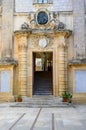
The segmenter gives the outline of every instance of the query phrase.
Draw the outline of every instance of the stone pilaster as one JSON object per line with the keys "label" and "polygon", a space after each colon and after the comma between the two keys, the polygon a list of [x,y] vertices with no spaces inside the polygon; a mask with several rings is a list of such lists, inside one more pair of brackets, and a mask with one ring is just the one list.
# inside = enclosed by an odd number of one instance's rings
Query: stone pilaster
{"label": "stone pilaster", "polygon": [[62,94],[66,89],[66,81],[65,76],[67,69],[65,63],[65,57],[66,59],[65,55],[66,57],[65,46],[65,39],[63,38],[58,42],[60,42],[58,46],[58,80],[59,90],[58,88],[60,97]]}
{"label": "stone pilaster", "polygon": [[67,42],[64,48],[64,50],[65,54],[64,52],[65,56],[64,54],[65,58],[65,89],[68,90],[68,47]]}
{"label": "stone pilaster", "polygon": [[14,5],[14,0],[2,0],[2,8],[3,6],[2,15],[2,57],[12,57],[12,54],[13,50],[12,52],[13,44],[13,19]]}
{"label": "stone pilaster", "polygon": [[74,33],[74,54],[75,52],[74,56],[76,59],[79,58],[85,58],[86,56],[86,49],[85,34],[85,11],[84,0],[73,0],[73,14],[74,18],[73,19]]}
{"label": "stone pilaster", "polygon": [[27,33],[23,33],[25,34],[19,34],[18,40],[19,40],[18,44],[19,52],[19,94],[23,95],[21,96],[26,96],[27,86]]}

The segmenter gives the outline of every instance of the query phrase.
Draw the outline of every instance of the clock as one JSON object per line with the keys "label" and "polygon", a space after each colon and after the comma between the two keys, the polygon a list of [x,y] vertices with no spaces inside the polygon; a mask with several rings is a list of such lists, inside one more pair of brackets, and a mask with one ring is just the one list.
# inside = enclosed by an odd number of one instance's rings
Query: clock
{"label": "clock", "polygon": [[46,12],[42,11],[40,12],[39,12],[37,16],[37,20],[38,24],[43,25],[45,25],[48,21],[48,16]]}

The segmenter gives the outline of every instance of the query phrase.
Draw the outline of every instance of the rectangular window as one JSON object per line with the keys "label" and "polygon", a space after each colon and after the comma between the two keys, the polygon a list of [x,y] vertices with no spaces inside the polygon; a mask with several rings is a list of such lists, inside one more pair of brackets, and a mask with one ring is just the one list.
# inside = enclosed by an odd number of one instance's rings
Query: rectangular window
{"label": "rectangular window", "polygon": [[38,3],[48,3],[48,0],[38,0]]}
{"label": "rectangular window", "polygon": [[78,93],[86,93],[86,70],[79,70],[75,71],[75,92]]}
{"label": "rectangular window", "polygon": [[50,3],[48,4],[52,3],[53,0],[34,0],[33,3],[36,4],[42,4],[45,3],[43,4]]}
{"label": "rectangular window", "polygon": [[10,92],[10,71],[0,71],[0,92]]}

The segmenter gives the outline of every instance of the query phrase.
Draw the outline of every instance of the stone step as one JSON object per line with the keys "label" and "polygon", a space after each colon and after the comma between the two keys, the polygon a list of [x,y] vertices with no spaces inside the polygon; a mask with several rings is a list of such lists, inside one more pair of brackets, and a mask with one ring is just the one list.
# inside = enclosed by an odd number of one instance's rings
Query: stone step
{"label": "stone step", "polygon": [[45,108],[50,107],[68,107],[72,106],[72,105],[68,103],[64,103],[62,102],[62,98],[58,97],[55,97],[51,95],[45,96],[39,96],[35,95],[37,96],[34,95],[32,98],[24,97],[23,98],[23,102],[19,102],[13,103],[15,104],[10,106],[15,107],[31,107],[36,108],[34,107],[38,108],[43,107]]}
{"label": "stone step", "polygon": [[44,108],[57,107],[74,107],[74,105],[69,103],[54,103],[48,104],[50,103],[46,104],[42,104],[44,103],[40,104],[41,103],[38,104],[39,103],[35,104],[26,102],[20,102],[18,103],[19,102],[16,103],[11,105],[11,107],[25,107],[38,108]]}
{"label": "stone step", "polygon": [[36,96],[38,95],[34,96],[31,98],[25,98],[24,96],[23,101],[24,102],[26,102],[34,104],[43,104],[43,105],[47,104],[45,105],[49,104],[53,104],[62,103],[62,98],[58,97],[58,99],[56,96],[56,98],[51,95],[49,96],[50,95],[46,96],[42,95],[44,96]]}

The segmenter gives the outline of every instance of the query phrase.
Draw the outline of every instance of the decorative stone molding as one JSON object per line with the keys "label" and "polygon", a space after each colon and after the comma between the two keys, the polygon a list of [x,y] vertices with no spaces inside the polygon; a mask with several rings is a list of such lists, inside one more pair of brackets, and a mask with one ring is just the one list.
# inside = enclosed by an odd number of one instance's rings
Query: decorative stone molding
{"label": "decorative stone molding", "polygon": [[[36,22],[39,28],[40,27],[41,27],[41,24],[39,24],[38,19],[38,17],[39,13],[44,12],[46,15],[45,17],[44,15],[43,14],[42,19],[43,17],[44,16],[45,19],[47,15],[47,22],[45,23],[47,24],[42,24],[42,25],[47,26],[50,18],[49,13],[49,11],[47,9],[43,8],[41,9],[39,9],[36,13]],[[44,18],[43,20],[45,20]],[[40,18],[40,20],[41,20],[41,19]]]}
{"label": "decorative stone molding", "polygon": [[27,37],[26,36],[22,36],[19,41],[18,47],[20,51],[21,50],[24,49],[22,50],[27,49]]}
{"label": "decorative stone molding", "polygon": [[17,37],[18,41],[18,46],[19,50],[26,49],[27,47],[27,40],[28,36],[30,33],[30,31],[26,30],[21,30],[14,32],[16,37]]}
{"label": "decorative stone molding", "polygon": [[58,39],[59,40],[58,47],[59,48],[64,48],[65,46],[66,45],[64,36],[61,35]]}
{"label": "decorative stone molding", "polygon": [[47,40],[44,38],[40,39],[39,40],[39,46],[43,48],[45,48],[47,45]]}
{"label": "decorative stone molding", "polygon": [[14,35],[18,38],[22,37],[23,36],[27,36],[25,37],[29,36],[30,32],[31,34],[31,30],[27,29],[29,30],[25,29],[23,30],[18,30],[14,32]]}
{"label": "decorative stone molding", "polygon": [[86,65],[86,58],[81,58],[83,59],[73,59],[68,61],[68,64],[69,66],[74,65]]}
{"label": "decorative stone molding", "polygon": [[15,66],[19,63],[17,61],[12,58],[4,57],[6,58],[0,59],[0,66],[4,66],[2,65],[6,66],[11,65]]}
{"label": "decorative stone molding", "polygon": [[53,34],[51,35],[63,36],[64,38],[68,38],[72,33],[72,31],[70,30],[53,30],[51,29],[47,30],[49,29],[43,30],[37,29],[33,29],[31,33],[34,34],[40,34],[45,35],[49,35]]}
{"label": "decorative stone molding", "polygon": [[[46,9],[44,8],[40,8],[40,9],[35,12],[37,13],[29,14],[29,15],[27,19],[28,26],[32,31],[32,33],[42,32],[46,33],[44,32],[49,33],[63,33],[61,32],[65,33],[66,32],[65,36],[68,37],[70,35],[71,31],[66,29],[66,26],[63,22],[59,21],[57,12],[50,12]],[[42,12],[44,12],[47,16],[48,20],[47,18],[48,22],[47,20],[46,24],[39,24],[38,20],[37,17],[38,19],[38,14]],[[44,18],[46,17],[45,15]]]}
{"label": "decorative stone molding", "polygon": [[28,30],[29,28],[29,26],[25,21],[24,24],[21,25],[21,29],[24,30]]}
{"label": "decorative stone molding", "polygon": [[[25,24],[25,25],[22,29],[15,32],[15,36],[16,36],[18,40],[19,58],[19,94],[23,95],[21,96],[26,96],[27,94],[27,63],[27,59],[30,52],[30,56],[29,58],[30,62],[30,66],[29,69],[32,70],[32,52],[35,51],[52,51],[56,48],[55,47],[57,48],[55,54],[57,58],[57,59],[56,63],[54,61],[54,65],[55,63],[56,65],[58,61],[58,66],[57,70],[58,70],[57,78],[58,83],[57,84],[58,89],[56,91],[58,90],[58,94],[55,92],[57,96],[59,93],[60,97],[65,90],[66,90],[67,86],[67,54],[68,44],[66,42],[66,38],[67,38],[71,35],[72,31],[70,30],[65,29],[63,24],[59,29],[59,24],[60,24],[58,20],[57,21],[58,23],[53,22],[55,23],[52,25],[50,24],[50,20],[45,26],[39,25],[37,25],[36,21],[36,17],[35,15],[30,24],[34,24],[30,26],[29,24],[29,28],[28,29],[28,25]],[[32,95],[32,74],[31,72],[29,78],[31,78],[30,86],[29,86],[31,93],[29,91],[29,95],[33,96]],[[48,14],[51,20],[53,17],[53,15]],[[57,28],[53,28],[56,26],[52,26],[58,24]],[[57,15],[54,14],[54,21],[55,19]],[[27,56],[27,46],[28,48],[28,52],[29,52]],[[55,58],[54,60],[56,60]]]}

